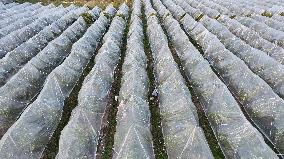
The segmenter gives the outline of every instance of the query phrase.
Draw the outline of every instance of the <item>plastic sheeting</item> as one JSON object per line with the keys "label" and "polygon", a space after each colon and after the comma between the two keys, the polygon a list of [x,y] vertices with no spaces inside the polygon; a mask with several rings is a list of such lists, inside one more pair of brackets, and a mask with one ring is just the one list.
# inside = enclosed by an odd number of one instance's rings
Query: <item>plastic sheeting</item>
{"label": "plastic sheeting", "polygon": [[5,13],[0,14],[0,17],[1,19],[6,17],[13,16],[15,14],[23,12],[30,10],[34,10],[39,8],[42,6],[39,4],[29,4],[29,6],[22,8],[24,9],[16,10],[12,10],[11,12]]}
{"label": "plastic sheeting", "polygon": [[220,14],[217,10],[213,9],[210,8],[206,6],[199,2],[190,0],[184,0],[193,7],[200,10],[201,11],[205,14],[212,18],[216,18],[220,16]]}
{"label": "plastic sheeting", "polygon": [[[0,38],[1,38],[10,33],[13,31],[17,30],[24,27],[24,26],[28,25],[33,22],[37,19],[43,16],[44,15],[40,13],[36,10],[37,11],[29,11],[29,13],[39,13],[34,15],[32,14],[30,14],[29,17],[23,17],[20,19],[15,18],[16,20],[15,22],[5,26],[6,27],[1,28],[0,31]],[[43,10],[43,12],[47,12],[51,10]],[[70,9],[73,7],[67,7]]]}
{"label": "plastic sheeting", "polygon": [[83,19],[84,18],[79,18],[74,24],[69,27],[57,38],[51,42],[39,53],[33,58],[12,78],[2,87],[0,89],[0,126],[0,132],[1,136],[5,133],[8,128],[12,125],[21,113],[26,106],[33,100],[40,91],[48,74],[63,61],[65,57],[69,54],[73,43],[77,41],[79,37],[83,35],[87,28],[87,25]]}
{"label": "plastic sheeting", "polygon": [[192,31],[188,30],[188,34],[201,46],[205,54],[204,55],[205,57],[216,70],[220,75],[224,81],[237,98],[253,121],[260,129],[271,141],[281,152],[283,149],[283,133],[284,125],[282,121],[284,120],[284,116],[281,110],[283,109],[284,103],[282,99],[274,93],[272,89],[260,78],[256,75],[247,67],[243,61],[238,58],[228,51],[220,41],[203,26],[199,23],[188,23],[182,25],[195,25]]}
{"label": "plastic sheeting", "polygon": [[278,15],[274,15],[270,18],[273,19],[279,22],[283,23],[284,21],[284,16]]}
{"label": "plastic sheeting", "polygon": [[5,3],[3,4],[11,3],[14,1],[12,0],[1,0],[0,2]]}
{"label": "plastic sheeting", "polygon": [[[174,2],[180,5],[180,6],[178,6],[176,7],[180,8],[181,5],[182,6],[186,9],[184,11],[196,19],[198,19],[198,18],[203,16],[203,12],[198,9],[191,7],[186,1],[182,0],[175,0]],[[183,13],[183,12],[181,8],[180,12]],[[165,3],[168,3],[166,0]]]}
{"label": "plastic sheeting", "polygon": [[216,10],[222,14],[229,15],[227,16],[232,16],[234,15],[231,11],[224,7],[220,5],[209,0],[200,0],[200,2],[208,7],[209,7]]}
{"label": "plastic sheeting", "polygon": [[[16,121],[2,138],[0,142],[0,158],[9,158],[13,157],[20,158],[40,158],[44,150],[57,126],[60,121],[62,110],[63,112],[64,101],[69,95],[76,83],[79,79],[84,69],[87,65],[95,51],[102,33],[97,31],[96,26],[91,26],[86,32],[83,37],[73,44],[70,55],[66,58],[62,64],[54,69],[48,76],[42,90],[35,101],[27,107],[18,120]],[[87,27],[85,22],[81,16],[71,27],[71,29],[67,28],[68,32],[64,32],[61,37],[65,35],[70,36],[76,32],[79,37]],[[63,57],[58,54],[57,58]],[[70,42],[75,40],[73,39],[69,39]],[[95,15],[96,18],[99,15]]]}
{"label": "plastic sheeting", "polygon": [[268,26],[275,29],[279,30],[283,32],[284,30],[283,23],[279,22],[278,21],[271,18],[265,17],[266,16],[256,15],[252,15],[251,18],[253,18],[253,19],[266,24]]}
{"label": "plastic sheeting", "polygon": [[204,26],[211,32],[216,35],[225,46],[229,50],[245,62],[250,69],[256,74],[260,76],[263,80],[267,82],[280,97],[284,98],[284,66],[265,53],[250,46],[230,32],[228,29],[217,21],[209,18],[210,17],[204,16],[201,21]]}
{"label": "plastic sheeting", "polygon": [[123,159],[127,158],[146,159],[144,158],[153,159],[154,155],[152,144],[152,137],[150,129],[150,114],[148,102],[147,100],[149,84],[146,70],[147,66],[147,58],[144,51],[144,46],[143,41],[144,37],[143,30],[142,20],[140,19],[141,15],[141,0],[134,0],[132,14],[131,19],[131,23],[128,34],[126,55],[122,69],[122,79],[120,91],[119,96],[119,103],[117,115],[117,121],[116,132],[114,138],[114,148],[113,159]]}
{"label": "plastic sheeting", "polygon": [[38,17],[44,15],[46,11],[50,9],[55,7],[55,6],[51,4],[47,6],[43,6],[40,8],[35,10],[31,10],[16,14],[12,16],[6,17],[0,20],[0,27],[1,29],[8,26],[9,25],[15,22],[20,19],[25,18],[32,16],[36,16]]}
{"label": "plastic sheeting", "polygon": [[241,7],[233,3],[231,2],[233,1],[229,2],[224,0],[222,2],[219,0],[212,0],[213,2],[218,4],[228,9],[235,15],[244,15],[244,16],[252,14],[253,13],[244,6]]}
{"label": "plastic sheeting", "polygon": [[62,7],[58,7],[51,10],[49,12],[46,16],[43,17],[38,19],[32,23],[22,28],[11,33],[0,39],[0,58],[4,57],[9,51],[11,51],[35,35],[45,27],[49,25],[53,22],[57,20],[63,15],[71,9],[69,8],[64,8],[61,6]]}
{"label": "plastic sheeting", "polygon": [[[72,112],[70,120],[61,133],[59,144],[59,152],[56,158],[58,159],[73,158],[96,158],[96,154],[99,134],[102,118],[108,99],[108,94],[111,88],[112,83],[114,80],[114,71],[119,62],[124,31],[126,26],[126,19],[128,16],[128,8],[124,3],[118,11],[112,22],[107,34],[109,35],[98,52],[95,59],[95,64],[88,76],[85,79],[82,87],[79,93],[78,100],[78,105]],[[124,19],[119,15],[123,15]]]}
{"label": "plastic sheeting", "polygon": [[[92,27],[86,32],[85,36],[73,45],[71,53],[62,64],[58,67],[49,75],[41,92],[38,97],[26,110],[15,124],[7,132],[6,136],[12,136],[19,139],[12,145],[9,137],[6,139],[5,134],[0,142],[1,151],[0,149],[0,156],[4,158],[8,158],[15,154],[16,154],[17,158],[39,158],[41,155],[48,141],[60,120],[62,109],[64,105],[64,99],[68,96],[82,72],[84,68],[87,64],[94,51],[92,47],[96,47],[97,44],[92,41],[97,39],[89,37],[93,35],[94,27]],[[75,29],[76,23],[87,27],[83,19],[79,17],[79,20],[72,25],[74,29]],[[18,129],[21,129],[22,134],[18,134]],[[68,35],[72,34],[69,28],[69,30]],[[77,26],[79,30],[83,26]],[[35,118],[38,122],[33,122]],[[40,129],[45,131],[36,131]],[[70,41],[74,41],[71,38]],[[72,32],[77,32],[73,30]]]}
{"label": "plastic sheeting", "polygon": [[[77,20],[80,15],[86,11],[86,7],[82,7],[71,11],[50,25],[46,27],[36,35],[12,51],[6,54],[6,56],[1,59],[0,60],[0,86],[2,86],[15,74],[33,57],[47,45],[52,40],[62,33],[65,29],[75,21]],[[95,14],[97,15],[94,15],[96,19],[99,14]],[[99,10],[98,8],[94,10]]]}
{"label": "plastic sheeting", "polygon": [[0,15],[8,13],[14,12],[18,10],[24,9],[24,8],[29,6],[32,4],[30,3],[24,2],[26,3],[19,4],[17,3],[13,3],[16,5],[13,5],[9,8],[5,10],[1,11],[0,10]]}
{"label": "plastic sheeting", "polygon": [[248,44],[255,48],[265,52],[276,60],[282,64],[284,64],[284,49],[281,47],[262,38],[258,33],[243,25],[236,20],[234,19],[230,19],[229,17],[225,16],[220,16],[220,18],[218,18],[218,21],[228,28],[232,33],[243,40]]}
{"label": "plastic sheeting", "polygon": [[284,119],[284,115],[281,111],[284,105],[284,101],[278,96],[274,93],[270,86],[256,75],[251,72],[244,62],[239,59],[227,50],[224,47],[217,38],[206,30],[202,25],[198,25],[190,34],[202,47],[206,58],[213,66],[215,68],[242,105],[251,118],[254,122],[260,129],[275,145],[280,151],[283,151],[284,127],[283,121]]}
{"label": "plastic sheeting", "polygon": [[153,9],[149,1],[145,0],[145,11],[147,18],[147,31],[154,61],[154,71],[156,76],[160,111],[161,117],[161,125],[166,149],[169,158],[213,158],[202,129],[199,125],[197,111],[195,106],[191,100],[191,96],[183,78],[167,44],[168,42],[166,37],[160,25]]}
{"label": "plastic sheeting", "polygon": [[7,4],[3,3],[5,4],[5,8],[2,10],[6,10],[11,8],[17,5],[17,3],[13,3],[15,2]]}
{"label": "plastic sheeting", "polygon": [[[253,127],[245,117],[234,98],[226,86],[211,69],[209,64],[198,51],[190,42],[187,36],[179,26],[179,23],[170,16],[164,19],[164,25],[181,61],[181,63],[184,68],[186,74],[193,87],[193,89],[197,94],[209,121],[224,153],[227,158],[252,158],[256,157],[273,158],[277,157],[264,141],[261,134]],[[158,0],[154,0],[158,3],[154,3],[157,8],[163,8],[162,4]],[[159,15],[163,16],[164,12],[159,12]]]}
{"label": "plastic sheeting", "polygon": [[265,39],[278,45],[282,47],[284,47],[284,32],[274,29],[270,27],[263,23],[257,21],[251,18],[247,17],[236,17],[236,21],[237,20],[244,25],[259,33],[259,35],[263,37]]}

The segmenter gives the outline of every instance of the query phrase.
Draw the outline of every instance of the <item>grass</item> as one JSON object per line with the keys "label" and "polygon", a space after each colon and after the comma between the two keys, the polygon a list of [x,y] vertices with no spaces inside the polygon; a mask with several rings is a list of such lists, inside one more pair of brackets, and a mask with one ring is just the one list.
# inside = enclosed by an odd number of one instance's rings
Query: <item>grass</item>
{"label": "grass", "polygon": [[111,4],[115,7],[118,8],[121,4],[125,2],[128,6],[131,6],[131,1],[133,0],[15,0],[15,2],[20,3],[28,2],[32,3],[36,3],[40,2],[44,5],[47,5],[52,3],[57,6],[62,4],[64,6],[68,6],[72,4],[79,6],[81,6],[85,5],[89,7],[89,8],[93,8],[93,7],[97,6],[103,9],[110,4]]}

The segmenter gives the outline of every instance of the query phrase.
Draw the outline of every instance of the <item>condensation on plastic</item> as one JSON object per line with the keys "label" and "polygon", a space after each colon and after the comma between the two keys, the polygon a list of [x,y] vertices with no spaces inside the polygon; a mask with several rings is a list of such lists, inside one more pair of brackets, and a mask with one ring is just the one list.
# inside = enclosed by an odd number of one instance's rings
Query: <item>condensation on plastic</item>
{"label": "condensation on plastic", "polygon": [[274,29],[270,27],[263,23],[257,21],[249,17],[236,17],[235,19],[237,20],[244,25],[259,33],[259,35],[265,39],[278,45],[282,47],[283,49],[284,45],[284,32]]}
{"label": "condensation on plastic", "polygon": [[[36,11],[33,11],[29,13],[39,13],[37,14],[33,14],[35,15],[30,14],[29,17],[23,17],[19,19],[15,18],[17,19],[15,22],[5,26],[6,27],[1,28],[0,31],[0,38],[5,37],[3,36],[7,35],[13,31],[17,30],[24,27],[25,26],[26,26],[33,22],[37,19],[45,15],[43,15],[40,13]],[[68,7],[68,11],[69,9],[70,8],[70,10],[75,8],[72,5],[71,7]],[[45,12],[46,12],[46,11],[42,11]],[[46,10],[48,11],[50,10]]]}
{"label": "condensation on plastic", "polygon": [[28,11],[29,10],[34,10],[39,8],[42,6],[39,4],[32,4],[30,5],[25,7],[19,10],[13,10],[12,12],[4,13],[0,14],[0,18],[2,19],[6,17],[13,16],[15,14]]}
{"label": "condensation on plastic", "polygon": [[204,133],[198,122],[198,117],[196,108],[191,99],[191,95],[188,89],[176,63],[167,44],[168,42],[166,37],[157,19],[155,9],[154,11],[149,0],[144,0],[145,12],[147,19],[147,32],[151,49],[153,54],[154,64],[154,71],[156,76],[158,93],[160,114],[161,114],[161,126],[168,157],[171,158],[214,158],[207,143]]}
{"label": "condensation on plastic", "polygon": [[[108,101],[108,94],[111,88],[111,86],[114,80],[114,71],[119,62],[124,32],[128,16],[128,8],[124,3],[116,14],[109,28],[108,35],[108,39],[106,39],[95,58],[95,64],[91,71],[84,81],[78,96],[78,106],[73,109],[70,120],[61,133],[59,144],[59,152],[56,158],[58,159],[73,158],[96,158],[96,154],[100,128],[101,128],[101,123],[105,108]],[[124,18],[121,17],[122,14]]]}
{"label": "condensation on plastic", "polygon": [[282,98],[284,98],[284,65],[283,65],[272,58],[265,53],[250,46],[230,32],[227,28],[214,19],[210,19],[210,18],[206,16],[202,18],[201,23],[211,32],[216,35],[223,44],[229,50],[245,62],[250,69],[256,74],[260,76],[266,83],[270,85],[277,94]]}
{"label": "condensation on plastic", "polygon": [[[50,25],[46,27],[36,35],[10,52],[6,54],[6,56],[1,59],[0,60],[0,86],[2,86],[15,74],[32,58],[45,47],[47,46],[49,42],[58,36],[69,26],[75,21],[79,18],[80,14],[84,13],[86,10],[85,6],[71,11],[69,12],[58,20],[54,22]],[[96,19],[98,14],[94,15]]]}
{"label": "condensation on plastic", "polygon": [[[184,11],[196,19],[203,16],[203,12],[198,9],[194,8],[187,3],[186,1],[182,0],[174,0],[174,2],[180,5],[180,6],[177,6],[179,9],[181,5],[182,7],[183,5],[185,9]],[[166,0],[165,3],[168,3]],[[182,11],[181,9],[181,13],[183,13]]]}
{"label": "condensation on plastic", "polygon": [[[65,59],[63,63],[54,69],[48,76],[41,91],[36,100],[25,109],[20,117],[3,136],[0,142],[0,158],[10,158],[13,156],[17,158],[40,158],[44,150],[57,126],[60,121],[64,105],[64,101],[69,95],[76,83],[79,79],[84,69],[87,65],[95,51],[96,47],[98,46],[98,42],[101,36],[101,32],[97,32],[96,26],[91,26],[79,40],[73,44],[70,55]],[[73,36],[71,32],[79,34],[80,37],[87,28],[87,25],[81,16],[71,27],[73,26],[72,31],[68,32],[64,32],[61,36],[65,34],[68,36]],[[74,42],[75,39],[70,39],[69,42]],[[65,58],[63,57],[54,55],[58,58]],[[93,12],[88,13],[99,13],[99,11]],[[18,133],[20,129],[22,133]],[[99,15],[95,15],[96,18]],[[66,48],[64,49],[68,50],[70,49]],[[73,25],[77,23],[78,25]]]}
{"label": "condensation on plastic", "polygon": [[77,21],[65,30],[59,37],[55,39],[51,42],[40,52],[33,58],[15,75],[2,87],[0,89],[0,135],[2,136],[7,130],[15,121],[28,104],[33,100],[40,91],[43,85],[46,78],[51,71],[61,63],[70,52],[73,43],[77,41],[79,37],[81,37],[87,28],[87,25],[81,16]]}
{"label": "condensation on plastic", "polygon": [[204,52],[204,56],[216,70],[244,108],[254,123],[280,151],[283,151],[284,127],[284,122],[283,124],[284,116],[281,111],[284,105],[284,101],[276,94],[273,92],[272,88],[259,77],[252,72],[245,64],[245,63],[226,49],[223,44],[219,41],[217,37],[212,34],[200,23],[188,23],[182,25],[195,25],[191,31],[189,29],[188,33],[202,48]]}
{"label": "condensation on plastic", "polygon": [[216,18],[220,16],[220,13],[216,10],[206,6],[203,4],[199,2],[190,0],[185,0],[188,4],[194,8],[198,9],[204,13],[205,14],[212,18]]}
{"label": "condensation on plastic", "polygon": [[213,2],[214,1],[206,0],[200,0],[200,2],[207,6],[208,7],[209,7],[216,10],[222,14],[224,14],[230,16],[234,16],[234,15],[231,11],[224,7],[218,4]]}
{"label": "condensation on plastic", "polygon": [[[209,64],[198,51],[190,42],[187,36],[179,26],[179,23],[170,16],[164,19],[164,25],[179,57],[184,68],[186,74],[193,87],[193,89],[197,94],[207,117],[216,136],[222,150],[227,158],[242,158],[265,157],[267,158],[276,157],[276,155],[266,144],[262,136],[249,122],[245,117],[234,98],[226,86],[211,69]],[[154,0],[157,2],[155,6],[163,8],[162,4],[158,0]],[[176,9],[175,4],[172,3],[172,5],[167,7],[171,10]],[[197,23],[192,23],[190,24],[194,25]],[[161,12],[162,16],[165,13]]]}
{"label": "condensation on plastic", "polygon": [[217,37],[208,32],[202,25],[198,25],[192,30],[191,35],[202,47],[205,57],[218,72],[228,86],[237,98],[253,121],[259,128],[271,141],[281,151],[283,151],[284,129],[284,115],[281,111],[284,105],[284,101],[278,96],[273,91],[271,87],[260,78],[256,75],[246,66],[244,62],[239,59],[227,50],[224,47],[217,38]]}
{"label": "condensation on plastic", "polygon": [[284,30],[283,23],[279,22],[278,21],[271,18],[265,17],[266,16],[256,15],[252,15],[251,18],[253,18],[253,19],[263,23],[267,25],[272,28],[279,30],[283,32]]}
{"label": "condensation on plastic", "polygon": [[12,32],[4,37],[0,39],[0,58],[2,58],[10,51],[11,51],[29,39],[35,35],[45,27],[49,25],[53,22],[57,20],[65,14],[71,9],[69,8],[63,8],[61,5],[60,7],[54,8],[48,11],[50,12],[45,14],[47,15],[38,19],[32,23],[18,30]]}
{"label": "condensation on plastic", "polygon": [[262,38],[258,33],[243,25],[236,20],[234,19],[230,19],[229,17],[225,16],[220,16],[218,19],[218,20],[221,24],[225,26],[235,35],[243,40],[248,44],[255,48],[265,52],[276,60],[282,64],[284,64],[284,49],[281,47],[275,44],[270,42],[267,40]]}
{"label": "condensation on plastic", "polygon": [[13,0],[0,0],[1,3],[4,4],[2,3],[6,4],[13,3]]}
{"label": "condensation on plastic", "polygon": [[212,2],[216,3],[226,8],[231,11],[234,15],[241,15],[246,16],[252,14],[253,12],[244,6],[241,7],[237,5],[231,1],[229,2],[225,0],[222,1],[222,2],[219,0],[212,0]]}
{"label": "condensation on plastic", "polygon": [[29,6],[30,6],[31,3],[26,2],[21,4],[15,3],[17,5],[15,5],[8,9],[3,11],[0,11],[0,15],[9,13],[18,12],[16,11],[21,10]]}
{"label": "condensation on plastic", "polygon": [[114,138],[114,148],[113,159],[123,159],[127,158],[146,159],[144,158],[153,159],[154,155],[152,143],[152,137],[150,129],[150,114],[149,107],[147,99],[149,86],[147,72],[146,70],[147,66],[147,58],[144,51],[144,46],[143,42],[144,36],[143,31],[142,20],[140,19],[141,13],[141,0],[134,0],[131,18],[131,23],[128,34],[126,55],[122,69],[122,78],[120,91],[118,99],[119,99],[119,103],[117,115],[117,121],[116,132]]}
{"label": "condensation on plastic", "polygon": [[278,15],[274,15],[270,18],[273,19],[279,22],[284,23],[284,16]]}
{"label": "condensation on plastic", "polygon": [[[18,4],[14,2],[12,3],[7,4],[3,3],[5,4],[5,9],[2,10],[4,11],[16,6]],[[2,11],[1,12],[2,14]]]}
{"label": "condensation on plastic", "polygon": [[34,8],[28,9],[23,12],[17,13],[13,15],[9,16],[8,16],[1,18],[0,23],[1,21],[0,26],[0,28],[6,27],[14,22],[23,18],[27,18],[29,17],[28,15],[29,13],[31,17],[35,16],[41,12],[45,9],[51,8],[51,5],[45,6],[40,5],[40,7],[36,8]]}
{"label": "condensation on plastic", "polygon": [[55,6],[51,4],[47,6],[42,6],[42,7],[36,10],[31,10],[19,13],[12,16],[6,17],[0,20],[0,29],[1,29],[5,27],[12,24],[18,20],[24,18],[31,17],[29,16],[34,16],[38,17],[43,15],[45,15],[41,13],[44,13],[50,9],[54,8]]}

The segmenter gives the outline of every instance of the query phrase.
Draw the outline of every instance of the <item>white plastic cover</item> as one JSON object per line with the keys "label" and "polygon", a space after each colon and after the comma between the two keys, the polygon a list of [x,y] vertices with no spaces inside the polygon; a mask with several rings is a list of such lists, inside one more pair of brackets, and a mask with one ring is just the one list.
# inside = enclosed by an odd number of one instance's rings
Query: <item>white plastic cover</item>
{"label": "white plastic cover", "polygon": [[144,51],[144,46],[143,42],[144,36],[143,31],[142,20],[140,19],[141,13],[141,0],[134,0],[133,4],[131,17],[131,21],[127,38],[127,47],[125,59],[122,68],[122,76],[120,92],[118,97],[119,103],[116,121],[117,121],[116,132],[114,137],[114,141],[113,158],[116,159],[135,158],[136,159],[146,159],[144,158],[153,159],[154,155],[152,144],[152,137],[150,129],[150,114],[149,107],[147,99],[149,86],[148,83],[148,79],[146,70],[147,66],[147,58]]}
{"label": "white plastic cover", "polygon": [[157,81],[157,86],[159,102],[159,106],[161,117],[161,124],[164,141],[168,157],[171,158],[213,158],[202,129],[198,122],[199,120],[196,108],[191,99],[191,95],[188,89],[177,65],[167,44],[168,42],[166,37],[157,19],[156,14],[151,5],[150,0],[144,0],[145,8],[145,12],[147,19],[147,32],[152,53],[153,53],[153,59],[155,76]]}
{"label": "white plastic cover", "polygon": [[102,118],[108,99],[107,97],[114,79],[114,71],[119,62],[124,32],[126,25],[126,20],[128,17],[128,7],[125,5],[121,5],[111,24],[107,33],[108,37],[99,50],[95,58],[95,64],[91,71],[87,76],[84,81],[78,97],[78,106],[72,111],[72,115],[69,122],[64,128],[61,133],[59,144],[59,152],[56,158],[58,159],[73,158],[96,158],[96,154],[99,134]]}

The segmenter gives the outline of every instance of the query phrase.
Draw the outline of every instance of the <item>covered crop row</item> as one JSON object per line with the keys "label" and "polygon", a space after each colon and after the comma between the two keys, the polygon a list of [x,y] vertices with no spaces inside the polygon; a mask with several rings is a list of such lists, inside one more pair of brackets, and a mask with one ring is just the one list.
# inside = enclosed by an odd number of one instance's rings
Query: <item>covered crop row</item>
{"label": "covered crop row", "polygon": [[[159,12],[159,16],[163,17],[163,23],[181,61],[187,76],[192,85],[193,89],[198,95],[204,110],[219,142],[224,153],[227,158],[238,158],[238,156],[242,157],[265,156],[268,158],[275,156],[273,152],[265,143],[261,135],[246,119],[234,98],[226,86],[211,69],[209,64],[202,56],[194,46],[192,45],[184,31],[179,27],[179,23],[170,15],[166,16],[168,11],[159,0],[154,0],[154,5]],[[183,10],[180,7],[169,1],[166,3],[170,10]],[[198,24],[193,20],[188,17],[186,21],[191,24]],[[251,141],[251,143],[247,143],[247,139]],[[252,143],[254,147],[250,147]]]}
{"label": "covered crop row", "polygon": [[161,26],[160,25],[156,16],[156,11],[153,9],[149,0],[144,0],[145,12],[147,19],[147,32],[149,39],[154,61],[154,71],[157,82],[157,85],[161,118],[162,130],[168,158],[213,158],[202,129],[198,122],[198,117],[196,108],[191,100],[191,96],[183,78],[167,44],[168,42]]}
{"label": "covered crop row", "polygon": [[[97,148],[102,120],[108,101],[108,97],[114,78],[114,72],[119,62],[124,32],[129,14],[128,7],[124,4],[120,6],[120,7],[112,21],[108,31],[103,38],[103,45],[99,50],[95,58],[95,65],[86,77],[84,81],[78,97],[78,105],[72,112],[70,120],[63,130],[60,138],[58,158],[66,159],[64,158],[96,158]],[[105,19],[113,16],[115,13],[110,13],[103,18]]]}
{"label": "covered crop row", "polygon": [[69,27],[57,38],[52,41],[40,52],[34,57],[14,76],[2,87],[0,89],[0,114],[1,118],[0,123],[1,137],[6,131],[15,121],[25,108],[37,95],[40,91],[44,83],[46,78],[51,71],[56,67],[63,62],[70,52],[73,44],[75,42],[83,35],[87,28],[87,24],[81,16],[78,20]]}
{"label": "covered crop row", "polygon": [[0,39],[0,58],[4,57],[9,51],[11,51],[35,35],[45,27],[49,25],[53,22],[57,20],[63,15],[67,13],[72,7],[70,8],[63,8],[62,6],[60,7],[51,9],[47,15],[43,17],[38,19],[32,23],[18,30],[12,32],[4,37]]}
{"label": "covered crop row", "polygon": [[[2,138],[0,142],[0,154],[1,158],[9,158],[12,156],[19,158],[40,158],[49,140],[57,126],[60,120],[65,98],[67,98],[93,54],[97,45],[95,45],[90,37],[95,37],[91,35],[93,27],[88,29],[82,38],[73,44],[71,52],[61,65],[57,67],[48,75],[43,88],[35,101],[28,106],[23,112],[20,117],[9,129]],[[84,29],[88,26],[81,16],[76,23],[81,25],[71,28],[80,30],[79,35],[84,33]],[[94,8],[95,12],[89,12],[95,15],[92,17],[97,18],[100,12],[99,8]],[[71,38],[70,41],[74,41]],[[66,48],[64,49],[68,50],[70,49]],[[62,57],[61,55],[56,57]],[[69,31],[69,36],[71,36]]]}
{"label": "covered crop row", "polygon": [[144,51],[144,47],[143,42],[144,38],[142,22],[141,15],[142,17],[141,9],[142,5],[140,0],[134,0],[131,17],[129,29],[127,39],[127,47],[126,54],[124,62],[122,69],[122,79],[120,91],[119,96],[119,103],[117,115],[117,122],[116,131],[114,139],[114,151],[113,158],[117,159],[132,158],[154,158],[154,154],[152,144],[152,135],[150,129],[150,116],[149,105],[147,99],[149,87],[148,78],[146,70],[147,66],[147,59]]}
{"label": "covered crop row", "polygon": [[[284,116],[281,110],[283,109],[284,105],[284,101],[276,94],[273,91],[269,85],[256,75],[247,67],[245,63],[234,55],[228,50],[224,46],[218,39],[218,38],[211,33],[200,23],[196,22],[197,23],[185,23],[182,25],[189,25],[187,32],[202,48],[205,57],[216,70],[220,75],[224,81],[237,98],[242,105],[253,121],[260,129],[271,141],[280,151],[283,151],[283,122],[280,122],[283,120]],[[167,1],[172,1],[170,0],[164,0]]]}
{"label": "covered crop row", "polygon": [[24,12],[18,13],[8,17],[3,17],[0,21],[0,27],[1,29],[8,26],[9,25],[13,24],[15,22],[20,19],[25,18],[32,16],[36,16],[38,17],[43,15],[47,12],[45,11],[55,7],[54,5],[50,4],[51,5],[43,6],[42,7],[35,10],[29,10]]}
{"label": "covered crop row", "polygon": [[[47,46],[49,42],[53,40],[57,37],[73,23],[78,19],[80,15],[86,11],[86,8],[82,7],[80,7],[80,8],[72,10],[50,25],[46,27],[41,31],[33,37],[31,38],[27,41],[23,43],[12,51],[8,52],[1,60],[0,58],[0,86],[2,86],[14,75],[32,58],[38,53],[45,47]],[[96,16],[95,19],[97,18]]]}
{"label": "covered crop row", "polygon": [[[46,15],[43,13],[47,13],[53,10],[46,7],[42,7],[45,9],[39,9],[35,12],[31,11],[36,14],[29,14],[29,17],[22,17],[22,18],[15,21],[16,22],[11,23],[0,29],[0,38],[1,38],[16,30],[20,29],[28,25],[33,22],[39,18],[43,17]],[[70,6],[70,11],[73,7],[74,10],[74,6]]]}
{"label": "covered crop row", "polygon": [[269,56],[265,53],[250,46],[230,32],[227,28],[214,19],[210,19],[209,17],[205,16],[201,19],[201,23],[211,32],[216,35],[228,50],[229,50],[245,62],[250,69],[256,74],[258,75],[270,85],[273,89],[280,97],[284,98],[284,66]]}
{"label": "covered crop row", "polygon": [[230,19],[229,17],[225,16],[221,16],[218,20],[221,24],[225,26],[235,35],[243,40],[248,44],[255,48],[260,50],[266,53],[282,64],[284,64],[284,49],[277,45],[261,37],[258,33],[251,29],[243,25],[236,20],[234,19]]}
{"label": "covered crop row", "polygon": [[258,21],[253,19],[249,17],[236,17],[236,21],[237,20],[244,25],[259,33],[259,35],[265,39],[282,47],[283,49],[284,47],[284,32],[280,31],[270,27],[263,23],[259,22]]}
{"label": "covered crop row", "polygon": [[216,158],[258,158],[277,159],[284,151],[284,44],[283,39],[284,5],[282,0],[236,0],[133,0],[131,12],[126,4],[122,4],[117,11],[111,4],[103,11],[96,6],[91,10],[87,6],[79,7],[74,5],[64,6],[47,5],[27,3],[9,3],[5,1],[0,7],[0,158],[7,159],[21,158],[26,159],[49,158],[65,159],[72,158],[109,158],[120,159],[131,158],[135,159],[174,158],[199,159]]}

